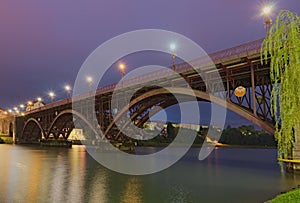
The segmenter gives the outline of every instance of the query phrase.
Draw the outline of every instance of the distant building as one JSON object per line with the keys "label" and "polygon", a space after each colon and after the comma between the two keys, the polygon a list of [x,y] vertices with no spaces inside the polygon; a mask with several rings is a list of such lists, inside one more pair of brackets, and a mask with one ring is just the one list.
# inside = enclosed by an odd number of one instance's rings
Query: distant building
{"label": "distant building", "polygon": [[86,139],[83,134],[83,129],[74,128],[70,134],[68,138],[68,139],[73,140],[86,140]]}

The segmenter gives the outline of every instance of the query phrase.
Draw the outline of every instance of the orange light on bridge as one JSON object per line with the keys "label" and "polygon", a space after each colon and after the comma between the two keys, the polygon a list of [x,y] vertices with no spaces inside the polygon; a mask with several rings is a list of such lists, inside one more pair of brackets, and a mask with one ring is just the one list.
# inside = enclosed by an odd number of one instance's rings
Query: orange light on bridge
{"label": "orange light on bridge", "polygon": [[239,97],[243,97],[246,93],[246,88],[242,86],[237,86],[239,87],[235,88],[234,92],[235,96]]}

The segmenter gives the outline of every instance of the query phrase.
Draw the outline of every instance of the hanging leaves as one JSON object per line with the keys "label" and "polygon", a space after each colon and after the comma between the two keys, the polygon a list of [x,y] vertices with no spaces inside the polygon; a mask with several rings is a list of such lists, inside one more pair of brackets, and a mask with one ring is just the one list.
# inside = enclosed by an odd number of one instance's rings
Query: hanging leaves
{"label": "hanging leaves", "polygon": [[271,58],[270,65],[270,77],[274,85],[271,96],[271,102],[272,114],[275,118],[276,122],[275,129],[276,127],[275,136],[278,142],[278,155],[282,158],[289,158],[294,147],[295,140],[295,136],[300,136],[300,93],[299,89],[300,85],[300,19],[298,15],[292,12],[285,10],[279,12],[275,22],[268,32],[262,46],[261,55],[261,61],[267,63]]}

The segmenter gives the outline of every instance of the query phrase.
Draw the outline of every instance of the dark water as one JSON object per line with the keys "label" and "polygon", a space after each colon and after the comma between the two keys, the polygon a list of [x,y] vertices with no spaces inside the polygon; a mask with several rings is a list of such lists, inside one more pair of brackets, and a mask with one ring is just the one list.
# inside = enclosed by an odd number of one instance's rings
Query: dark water
{"label": "dark water", "polygon": [[[49,148],[44,148],[29,146],[0,145],[1,160],[0,165],[0,202],[102,202],[210,202],[263,202],[277,194],[300,184],[300,176],[282,173],[276,161],[276,149],[237,149],[221,148],[217,149],[204,161],[197,161],[199,149],[195,148],[190,150],[184,158],[171,167],[159,173],[143,176],[132,176],[119,174],[111,171],[101,166],[88,155],[83,146],[75,146],[71,149]],[[140,148],[141,153],[153,148]]]}

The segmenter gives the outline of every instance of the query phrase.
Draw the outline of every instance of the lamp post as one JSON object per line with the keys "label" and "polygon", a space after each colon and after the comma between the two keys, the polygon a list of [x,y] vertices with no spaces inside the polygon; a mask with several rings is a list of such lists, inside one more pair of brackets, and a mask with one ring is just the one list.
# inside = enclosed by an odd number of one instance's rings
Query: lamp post
{"label": "lamp post", "polygon": [[32,110],[33,102],[32,101],[28,101],[27,104],[26,112],[28,109],[28,111]]}
{"label": "lamp post", "polygon": [[65,85],[65,90],[67,93],[67,97],[70,98],[71,96],[70,97],[71,93],[71,86],[69,85]]}
{"label": "lamp post", "polygon": [[264,6],[262,10],[262,12],[265,17],[264,23],[265,25],[267,35],[268,33],[272,23],[272,20],[270,16],[271,15],[272,7],[268,5],[266,6]]}
{"label": "lamp post", "polygon": [[93,78],[91,76],[87,76],[86,78],[86,82],[87,82],[89,87],[89,91],[91,91],[91,89],[93,82]]}
{"label": "lamp post", "polygon": [[118,68],[121,73],[122,78],[122,80],[125,74],[125,71],[126,65],[123,63],[119,63],[118,66]]}
{"label": "lamp post", "polygon": [[49,96],[51,99],[51,101],[52,103],[55,97],[55,93],[52,91],[50,93],[49,91]]}
{"label": "lamp post", "polygon": [[23,111],[25,107],[25,105],[24,104],[20,104],[19,106]]}
{"label": "lamp post", "polygon": [[[123,89],[123,79],[125,75],[126,64],[121,62],[118,64],[118,68],[121,74],[121,89]],[[117,108],[113,109],[113,114],[117,114],[117,113],[119,109],[120,101],[119,101],[123,96],[123,95],[121,95],[117,100],[116,107]],[[122,92],[121,92],[121,94],[124,94]]]}
{"label": "lamp post", "polygon": [[176,56],[175,52],[176,48],[176,46],[173,42],[171,45],[170,43],[170,50],[172,53],[172,69],[175,70],[176,68],[175,62]]}

